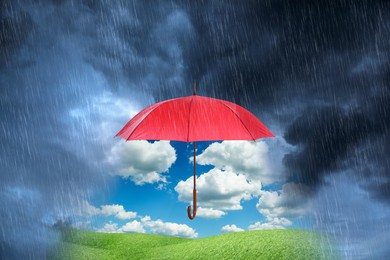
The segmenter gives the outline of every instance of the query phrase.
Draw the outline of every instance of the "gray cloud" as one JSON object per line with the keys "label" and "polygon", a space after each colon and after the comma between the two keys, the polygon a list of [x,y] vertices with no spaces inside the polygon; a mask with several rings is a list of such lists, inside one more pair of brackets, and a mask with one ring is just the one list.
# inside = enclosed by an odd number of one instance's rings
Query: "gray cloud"
{"label": "gray cloud", "polygon": [[350,149],[358,145],[373,131],[372,123],[365,117],[358,113],[351,113],[345,112],[336,107],[325,107],[320,110],[308,109],[290,125],[286,132],[285,139],[291,144],[298,146],[299,151],[285,155],[284,162],[290,171],[291,177],[297,181],[312,185],[320,184],[322,180],[320,176],[330,172],[334,171],[343,166],[343,160],[350,157],[348,153]]}
{"label": "gray cloud", "polygon": [[[2,54],[6,52],[6,62],[0,68],[0,108],[1,130],[0,153],[2,162],[0,168],[1,175],[0,190],[2,210],[0,216],[1,227],[0,244],[0,259],[45,259],[48,247],[58,238],[51,226],[60,219],[72,216],[74,210],[78,208],[80,198],[87,198],[94,193],[97,188],[104,190],[109,182],[103,173],[105,168],[97,167],[90,159],[99,157],[99,152],[89,153],[89,159],[85,155],[85,151],[90,149],[90,129],[85,129],[74,137],[72,129],[79,124],[70,118],[68,109],[86,101],[84,96],[90,92],[79,85],[85,79],[78,73],[88,70],[72,49],[72,40],[58,32],[57,23],[47,24],[45,19],[51,14],[50,8],[40,8],[39,15],[35,12],[36,8],[32,3],[15,2],[7,2],[2,12],[2,36]],[[95,143],[95,147],[100,145]]]}
{"label": "gray cloud", "polygon": [[[343,91],[349,87],[342,87],[338,84],[331,84],[336,80],[340,81],[351,66],[369,51],[375,51],[375,46],[385,44],[381,35],[388,25],[384,22],[385,12],[389,7],[385,2],[326,1],[321,3],[308,1],[298,5],[291,4],[287,1],[246,2],[238,5],[233,2],[218,4],[213,2],[193,3],[188,6],[196,33],[198,44],[188,54],[189,66],[188,73],[189,77],[201,78],[208,94],[230,99],[240,103],[259,106],[272,110],[283,99],[290,101],[299,98],[302,94],[327,100],[335,98],[333,93]],[[349,93],[343,95],[344,99]],[[335,70],[336,65],[339,69]]]}
{"label": "gray cloud", "polygon": [[8,67],[12,66],[13,59],[15,54],[23,44],[24,44],[34,28],[35,25],[30,15],[26,12],[18,10],[14,10],[11,3],[6,1],[3,3],[1,3],[0,20],[0,27],[1,31],[0,36],[0,69],[4,67]]}
{"label": "gray cloud", "polygon": [[324,177],[332,173],[350,169],[354,169],[355,174],[362,177],[362,186],[371,192],[373,197],[386,202],[390,201],[390,194],[388,185],[390,180],[389,169],[389,161],[386,155],[389,153],[390,135],[389,130],[390,122],[388,114],[389,108],[389,94],[385,92],[381,95],[367,100],[367,107],[346,111],[338,107],[329,107],[308,109],[287,128],[285,137],[288,143],[298,146],[298,151],[285,155],[284,162],[287,167],[290,179],[315,187],[324,183]]}

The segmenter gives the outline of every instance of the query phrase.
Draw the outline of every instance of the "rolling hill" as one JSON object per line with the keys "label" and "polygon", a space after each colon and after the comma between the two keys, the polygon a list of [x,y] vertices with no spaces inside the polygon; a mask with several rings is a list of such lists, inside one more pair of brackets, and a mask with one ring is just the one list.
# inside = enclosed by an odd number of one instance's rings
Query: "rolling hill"
{"label": "rolling hill", "polygon": [[189,239],[149,234],[120,234],[91,232],[72,229],[62,229],[62,241],[49,252],[49,259],[172,259],[339,259],[332,248],[332,240],[320,233],[309,231],[291,229],[265,230],[230,233],[198,239]]}

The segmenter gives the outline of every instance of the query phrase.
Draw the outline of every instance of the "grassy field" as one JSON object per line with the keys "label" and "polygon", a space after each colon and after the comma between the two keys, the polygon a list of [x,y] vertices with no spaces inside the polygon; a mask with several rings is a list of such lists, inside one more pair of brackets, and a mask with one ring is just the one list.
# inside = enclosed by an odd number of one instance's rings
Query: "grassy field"
{"label": "grassy field", "polygon": [[62,242],[53,249],[49,255],[50,259],[164,259],[338,259],[332,250],[326,237],[314,232],[290,229],[280,230],[245,231],[246,232],[229,233],[216,236],[198,239],[189,239],[147,234],[114,234],[90,232],[70,229],[62,231]]}

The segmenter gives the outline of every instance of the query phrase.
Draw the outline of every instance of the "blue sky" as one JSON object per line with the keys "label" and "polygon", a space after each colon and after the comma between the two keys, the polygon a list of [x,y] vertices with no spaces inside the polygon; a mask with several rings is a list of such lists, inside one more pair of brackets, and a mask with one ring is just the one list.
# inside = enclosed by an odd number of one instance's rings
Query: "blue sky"
{"label": "blue sky", "polygon": [[[115,215],[105,216],[101,214],[97,214],[92,218],[81,219],[80,221],[92,221],[87,227],[90,229],[103,231],[105,224],[117,224],[117,230],[104,230],[107,232],[113,231],[118,232],[122,232],[119,228],[129,222],[137,221],[141,222],[142,217],[149,216],[154,220],[160,219],[165,222],[184,224],[193,229],[198,234],[197,237],[202,237],[219,234],[223,232],[222,227],[234,225],[239,228],[246,229],[257,222],[266,223],[272,222],[265,215],[261,214],[256,207],[260,197],[259,193],[249,195],[253,198],[239,199],[239,203],[234,203],[229,207],[241,205],[242,209],[236,210],[221,210],[224,206],[212,208],[227,215],[213,215],[205,218],[202,214],[192,221],[187,218],[186,208],[190,203],[179,200],[179,194],[175,189],[179,182],[192,177],[193,165],[189,159],[192,158],[192,143],[176,142],[169,142],[174,150],[177,158],[167,172],[161,172],[162,175],[166,176],[166,182],[162,181],[158,181],[151,183],[137,184],[129,178],[114,176],[115,182],[111,193],[98,196],[91,198],[89,203],[99,208],[104,205],[119,205],[123,206],[124,211],[129,211],[136,212],[138,216],[130,219],[120,219],[115,217]],[[303,214],[294,215],[290,223],[283,225],[271,224],[270,226],[258,227],[258,229],[275,227],[280,228],[297,228],[312,229],[314,216],[308,211]],[[273,182],[267,182],[267,186],[262,186],[260,181],[256,186],[258,190],[280,192],[285,181],[275,179]],[[215,165],[197,165],[198,177],[203,174],[215,168]],[[200,154],[213,142],[197,142],[197,152]],[[238,190],[224,193],[227,201]],[[133,146],[132,141],[117,140],[114,142],[122,142],[127,146]],[[233,188],[228,185],[224,185],[223,177],[220,181],[223,188]],[[203,200],[198,200],[198,206],[202,207]],[[266,143],[273,142],[268,140],[263,142],[264,148]],[[134,156],[130,153],[123,156],[128,157]],[[206,184],[213,190],[212,183]],[[280,217],[288,216],[288,213],[280,215]],[[267,174],[279,175],[276,173],[268,172]],[[145,232],[154,232],[146,228]],[[234,152],[229,155],[235,157]],[[187,192],[192,193],[192,188]],[[249,145],[255,145],[252,141]]]}

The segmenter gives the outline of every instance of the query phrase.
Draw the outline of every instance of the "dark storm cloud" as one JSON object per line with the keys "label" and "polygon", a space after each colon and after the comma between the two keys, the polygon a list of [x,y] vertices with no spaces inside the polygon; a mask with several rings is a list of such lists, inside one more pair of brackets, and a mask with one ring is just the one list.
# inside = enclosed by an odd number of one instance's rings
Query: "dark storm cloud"
{"label": "dark storm cloud", "polygon": [[279,80],[276,73],[267,66],[275,66],[269,54],[274,52],[278,35],[273,30],[269,30],[269,25],[262,23],[262,12],[256,13],[248,3],[238,4],[233,1],[222,2],[206,1],[204,2],[193,2],[185,6],[190,14],[195,30],[195,37],[193,45],[188,50],[185,57],[188,64],[187,74],[189,78],[199,79],[200,83],[199,89],[201,94],[230,99],[234,98],[236,102],[244,102],[252,98],[256,99],[260,96],[263,101],[272,102],[274,88],[266,87]]}
{"label": "dark storm cloud", "polygon": [[[187,14],[174,3],[166,2],[139,1],[131,2],[119,2],[115,4],[108,2],[98,2],[92,1],[87,3],[82,3],[79,10],[85,9],[84,16],[89,17],[80,22],[85,26],[79,26],[80,20],[67,21],[64,32],[69,28],[73,31],[87,36],[90,43],[83,54],[83,58],[96,70],[102,73],[114,92],[123,87],[134,90],[144,91],[153,95],[157,101],[167,97],[177,96],[177,90],[183,88],[183,70],[187,65],[182,56],[184,49],[188,48],[192,35],[192,27]],[[192,93],[189,84],[187,94]]]}
{"label": "dark storm cloud", "polygon": [[[239,4],[235,2],[196,1],[187,5],[196,31],[196,44],[187,54],[186,59],[189,65],[187,72],[188,77],[202,79],[206,89],[212,95],[229,98],[241,103],[255,104],[271,110],[283,99],[293,99],[303,95],[322,98],[327,101],[346,89],[334,84],[326,84],[336,76],[339,81],[350,68],[360,60],[364,54],[374,49],[374,45],[389,9],[389,4],[384,1],[310,1],[295,3],[288,1],[250,1]],[[364,91],[368,92],[369,86]]]}
{"label": "dark storm cloud", "polygon": [[363,176],[365,181],[360,185],[372,193],[372,197],[383,201],[390,202],[390,163],[388,156],[390,149],[390,122],[389,118],[390,104],[390,94],[387,89],[381,94],[369,99],[357,109],[347,110],[337,107],[310,108],[303,112],[286,130],[285,139],[291,144],[297,146],[298,150],[285,156],[284,162],[288,169],[290,179],[315,187],[323,183],[325,176],[337,172],[350,169],[354,169],[355,174]]}
{"label": "dark storm cloud", "polygon": [[365,154],[368,160],[373,166],[362,167],[366,177],[370,182],[361,184],[363,187],[369,190],[374,198],[390,203],[390,160],[389,158],[390,150],[390,92],[388,88],[387,91],[378,96],[373,100],[374,106],[370,118],[374,123],[375,128],[370,139],[372,140],[372,144],[367,146],[367,151]]}
{"label": "dark storm cloud", "polygon": [[[0,177],[0,259],[45,259],[47,252],[47,246],[56,240],[56,233],[49,227],[63,217],[72,216],[81,200],[89,197],[98,188],[104,190],[106,186],[106,176],[104,167],[93,164],[103,153],[100,143],[91,144],[92,131],[81,122],[70,117],[69,110],[81,104],[86,104],[91,92],[79,86],[85,85],[82,76],[86,69],[81,58],[77,57],[72,46],[81,44],[70,39],[70,34],[61,32],[59,28],[66,28],[66,21],[71,19],[68,12],[53,19],[53,10],[50,5],[19,1],[2,1],[1,5],[0,90]],[[95,151],[88,153],[88,159],[82,154],[86,151]],[[74,135],[74,129],[81,131]],[[72,15],[81,12],[75,11]]]}
{"label": "dark storm cloud", "polygon": [[[126,3],[122,2],[114,8],[110,3],[97,2],[87,5],[95,29],[86,31],[91,34],[95,43],[86,56],[86,60],[103,73],[112,86],[117,86],[121,81],[132,88],[142,88],[152,92],[157,101],[169,98],[190,94],[192,80],[199,80],[198,94],[228,99],[255,108],[260,107],[268,112],[275,111],[274,107],[281,104],[295,105],[296,100],[303,98],[328,102],[340,102],[371,93],[372,86],[366,84],[370,79],[366,77],[348,77],[349,73],[367,55],[385,47],[384,35],[380,34],[387,29],[385,21],[390,6],[384,1],[325,1],[294,4],[289,1],[248,1],[244,2],[228,1],[221,2],[211,1],[186,2],[182,1],[153,3],[147,2]],[[181,62],[182,70],[175,75],[174,71]],[[180,57],[172,55],[172,49],[178,53]],[[179,80],[174,78],[178,73],[183,77]],[[145,83],[145,78],[149,78],[151,82]],[[151,15],[147,10],[154,10]]]}
{"label": "dark storm cloud", "polygon": [[343,161],[350,156],[348,152],[368,137],[373,130],[372,122],[362,114],[353,112],[349,113],[337,107],[326,107],[321,109],[317,108],[309,108],[300,115],[289,127],[286,131],[285,139],[289,143],[298,147],[298,152],[286,155],[284,162],[291,173],[293,180],[313,186],[321,184],[322,180],[321,176],[342,168]]}
{"label": "dark storm cloud", "polygon": [[23,11],[14,11],[9,1],[5,1],[0,2],[1,7],[0,14],[0,69],[5,66],[10,66],[12,61],[12,57],[15,51],[17,51],[26,40],[29,35],[34,27],[34,23],[30,15]]}

